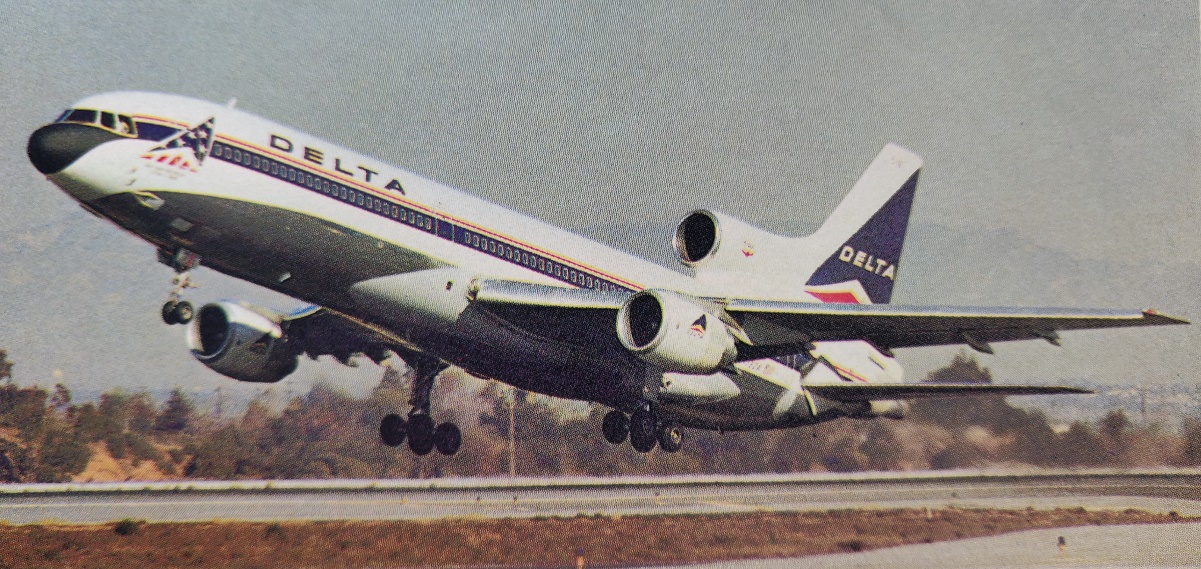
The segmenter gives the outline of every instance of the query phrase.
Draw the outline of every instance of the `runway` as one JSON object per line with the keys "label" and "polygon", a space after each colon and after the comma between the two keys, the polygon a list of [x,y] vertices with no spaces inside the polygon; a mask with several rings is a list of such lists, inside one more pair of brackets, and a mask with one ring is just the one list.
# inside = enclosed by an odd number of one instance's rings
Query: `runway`
{"label": "runway", "polygon": [[43,522],[102,523],[131,517],[152,522],[326,520],[411,520],[445,518],[501,518],[538,516],[700,514],[920,507],[1064,508],[1115,509],[1135,508],[1155,512],[1201,515],[1201,473],[1195,471],[998,473],[986,472],[791,475],[785,476],[634,478],[606,479],[491,479],[155,483],[137,484],[0,485],[0,521],[16,524]]}

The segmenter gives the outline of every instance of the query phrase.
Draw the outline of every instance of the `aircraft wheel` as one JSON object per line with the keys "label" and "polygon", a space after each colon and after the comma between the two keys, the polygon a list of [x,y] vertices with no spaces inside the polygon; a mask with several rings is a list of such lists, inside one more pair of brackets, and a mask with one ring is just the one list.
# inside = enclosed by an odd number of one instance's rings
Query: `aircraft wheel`
{"label": "aircraft wheel", "polygon": [[166,324],[171,325],[178,324],[176,313],[177,302],[173,301],[168,301],[162,306],[161,313],[162,319]]}
{"label": "aircraft wheel", "polygon": [[602,432],[605,438],[609,443],[617,445],[624,443],[627,438],[630,434],[630,419],[623,412],[616,410],[612,410],[605,415],[602,424]]}
{"label": "aircraft wheel", "polygon": [[186,301],[181,301],[176,304],[172,312],[175,322],[181,324],[187,324],[194,318],[194,309],[191,303]]}
{"label": "aircraft wheel", "polygon": [[394,447],[401,445],[405,440],[407,432],[407,426],[404,420],[399,415],[393,414],[388,414],[382,420],[380,426],[380,434],[382,442],[387,446]]}
{"label": "aircraft wheel", "polygon": [[662,449],[670,453],[677,452],[682,446],[683,437],[681,430],[678,426],[671,424],[667,424],[660,428],[658,435],[658,443]]}
{"label": "aircraft wheel", "polygon": [[429,454],[434,447],[434,424],[432,419],[428,415],[421,414],[411,416],[408,423],[408,442],[410,450],[415,454],[419,456],[423,456]]}
{"label": "aircraft wheel", "polygon": [[444,455],[449,456],[455,454],[460,449],[462,441],[461,431],[454,423],[441,423],[433,432],[433,443],[438,452]]}
{"label": "aircraft wheel", "polygon": [[638,409],[630,416],[630,427],[629,436],[631,444],[636,451],[643,453],[651,452],[657,443],[656,422],[654,416],[650,411],[643,409]]}

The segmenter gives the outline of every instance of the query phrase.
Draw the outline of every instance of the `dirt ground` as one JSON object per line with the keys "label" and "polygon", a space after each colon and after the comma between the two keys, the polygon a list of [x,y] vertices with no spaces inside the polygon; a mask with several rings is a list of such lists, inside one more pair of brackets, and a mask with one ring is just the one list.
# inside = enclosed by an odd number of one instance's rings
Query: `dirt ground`
{"label": "dirt ground", "polygon": [[67,567],[243,568],[276,567],[575,567],[577,554],[582,554],[589,567],[670,564],[729,559],[785,557],[852,551],[982,536],[1027,529],[1093,525],[1191,522],[1200,519],[1138,511],[1089,511],[1080,508],[1047,510],[917,509],[714,515],[546,518],[497,520],[461,519],[431,521],[228,523],[148,523],[129,520],[103,525],[0,525],[0,568]]}

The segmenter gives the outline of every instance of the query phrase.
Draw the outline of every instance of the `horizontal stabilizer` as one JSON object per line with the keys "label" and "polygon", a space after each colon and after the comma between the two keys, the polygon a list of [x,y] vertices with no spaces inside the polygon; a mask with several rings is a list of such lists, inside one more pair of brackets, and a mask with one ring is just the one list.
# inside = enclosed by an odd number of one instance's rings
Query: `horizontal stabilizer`
{"label": "horizontal stabilizer", "polygon": [[1092,394],[1089,390],[1063,386],[1040,386],[1018,385],[925,383],[919,384],[885,384],[842,383],[836,384],[804,385],[807,390],[823,398],[845,402],[943,397],[1031,395],[1077,394]]}

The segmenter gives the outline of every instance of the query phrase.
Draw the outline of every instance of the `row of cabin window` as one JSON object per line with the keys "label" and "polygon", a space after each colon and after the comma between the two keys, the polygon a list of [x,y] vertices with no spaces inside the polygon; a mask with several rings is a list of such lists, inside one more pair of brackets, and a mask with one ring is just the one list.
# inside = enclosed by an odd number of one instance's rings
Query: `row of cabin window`
{"label": "row of cabin window", "polygon": [[[391,206],[391,217],[428,230],[433,231],[433,221],[431,217],[400,208],[378,199],[339,185],[269,159],[263,158],[259,155],[222,145],[217,145],[212,152],[233,161],[303,186],[367,208],[386,215]],[[538,270],[586,288],[610,289],[609,284],[584,273],[506,245],[476,234],[470,234],[465,239],[474,247],[533,269],[536,265]]]}
{"label": "row of cabin window", "polygon": [[565,267],[559,264],[510,246],[500,243],[493,239],[473,233],[466,233],[464,240],[465,244],[521,265],[555,276],[586,288],[598,288],[602,290],[610,290],[610,285],[600,279],[579,271]]}
{"label": "row of cabin window", "polygon": [[411,225],[428,230],[433,231],[433,221],[430,217],[407,210],[354,190],[288,166],[252,153],[222,145],[218,145],[213,152],[230,160],[305,187],[375,211],[385,215],[390,213],[392,218],[404,221]]}

